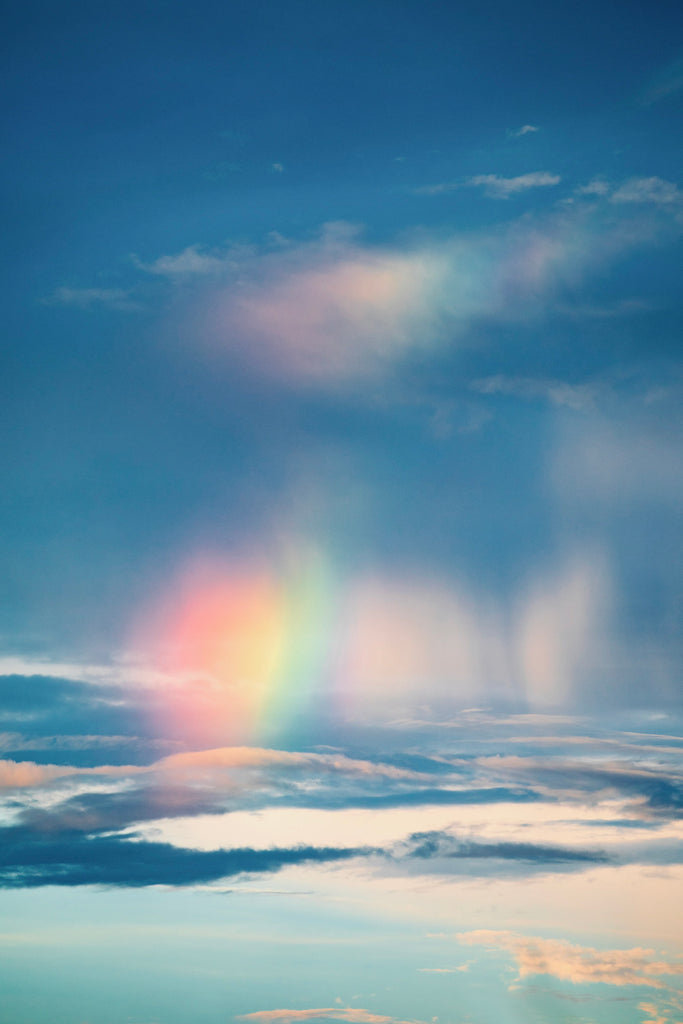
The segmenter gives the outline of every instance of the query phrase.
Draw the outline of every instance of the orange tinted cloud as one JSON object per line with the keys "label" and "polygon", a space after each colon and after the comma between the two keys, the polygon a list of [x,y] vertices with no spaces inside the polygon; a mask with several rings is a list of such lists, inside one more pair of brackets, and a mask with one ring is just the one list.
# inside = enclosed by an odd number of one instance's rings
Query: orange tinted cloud
{"label": "orange tinted cloud", "polygon": [[572,944],[566,941],[525,936],[506,931],[478,930],[459,934],[457,938],[462,943],[506,950],[512,954],[516,961],[520,978],[536,975],[548,975],[577,984],[598,983],[621,986],[632,985],[644,985],[655,988],[666,988],[661,976],[683,975],[683,964],[654,959],[654,950],[637,947],[625,950],[601,950]]}

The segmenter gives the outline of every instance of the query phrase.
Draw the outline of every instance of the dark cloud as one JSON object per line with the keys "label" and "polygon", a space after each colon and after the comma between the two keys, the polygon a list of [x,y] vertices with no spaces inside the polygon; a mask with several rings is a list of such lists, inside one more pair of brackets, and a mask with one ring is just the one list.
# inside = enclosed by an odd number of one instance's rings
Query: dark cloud
{"label": "dark cloud", "polygon": [[113,836],[87,835],[79,831],[65,831],[58,834],[39,833],[23,825],[0,830],[0,887],[15,888],[54,885],[66,886],[95,885],[138,887],[163,884],[177,886],[207,883],[244,874],[274,873],[284,866],[306,863],[322,863],[344,861],[373,852],[368,849],[321,848],[304,846],[288,849],[255,850],[249,848],[213,851],[196,851],[167,844]]}
{"label": "dark cloud", "polygon": [[523,862],[542,865],[577,864],[583,863],[600,864],[609,863],[611,858],[602,851],[584,850],[540,844],[511,842],[500,842],[486,843],[468,840],[462,840],[445,831],[429,831],[410,835],[408,841],[409,857],[419,860],[491,859]]}

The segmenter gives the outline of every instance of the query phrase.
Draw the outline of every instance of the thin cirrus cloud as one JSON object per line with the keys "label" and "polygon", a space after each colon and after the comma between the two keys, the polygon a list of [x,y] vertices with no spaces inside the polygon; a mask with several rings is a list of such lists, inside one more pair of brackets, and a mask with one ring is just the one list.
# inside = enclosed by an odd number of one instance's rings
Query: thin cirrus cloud
{"label": "thin cirrus cloud", "polygon": [[429,777],[421,773],[390,765],[350,758],[342,754],[327,754],[241,747],[227,747],[216,749],[187,752],[170,755],[147,766],[131,765],[101,765],[94,767],[80,767],[40,764],[30,761],[0,760],[0,789],[16,789],[44,785],[62,777],[105,775],[115,777],[162,772],[176,776],[188,776],[212,770],[277,767],[342,773],[354,776],[369,776],[408,781],[424,780]]}
{"label": "thin cirrus cloud", "polygon": [[660,206],[675,211],[683,205],[683,195],[676,184],[657,176],[631,177],[618,184],[608,181],[602,177],[595,177],[586,183],[575,188],[574,195],[581,197],[606,198],[613,204],[638,204]]}
{"label": "thin cirrus cloud", "polygon": [[495,174],[486,174],[473,176],[461,182],[447,182],[419,188],[415,190],[417,194],[434,195],[450,192],[463,187],[483,187],[486,195],[491,198],[506,199],[515,194],[524,192],[534,188],[560,185],[561,176],[545,171],[539,171],[513,177],[505,177]]}
{"label": "thin cirrus cloud", "polygon": [[516,962],[519,978],[546,974],[576,984],[605,984],[617,986],[646,986],[659,989],[667,988],[666,978],[683,976],[683,963],[656,958],[653,950],[640,948],[603,950],[571,944],[569,941],[525,936],[510,931],[477,930],[458,934],[457,938],[462,944],[484,946],[494,950],[503,950],[511,954]]}
{"label": "thin cirrus cloud", "polygon": [[486,395],[504,394],[524,400],[545,400],[553,405],[564,406],[577,411],[593,408],[598,391],[596,386],[587,384],[575,385],[563,381],[550,379],[540,379],[496,375],[474,381],[470,386],[473,391]]}
{"label": "thin cirrus cloud", "polygon": [[493,174],[480,175],[470,178],[467,184],[474,186],[480,186],[484,188],[486,194],[492,198],[506,199],[513,195],[533,188],[555,186],[559,184],[562,179],[559,175],[544,171],[542,172],[533,172],[514,177],[508,178]]}
{"label": "thin cirrus cloud", "polygon": [[683,87],[683,58],[679,58],[666,66],[652,79],[640,98],[640,105],[649,106],[659,101],[678,93]]}

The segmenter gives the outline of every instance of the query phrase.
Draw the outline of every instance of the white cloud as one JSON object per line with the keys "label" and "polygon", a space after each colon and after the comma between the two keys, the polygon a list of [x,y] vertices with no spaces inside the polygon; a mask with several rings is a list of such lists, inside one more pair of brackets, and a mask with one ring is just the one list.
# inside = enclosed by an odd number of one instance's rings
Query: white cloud
{"label": "white cloud", "polygon": [[594,178],[586,184],[575,189],[575,194],[582,196],[603,196],[609,193],[611,187],[608,182],[601,178]]}
{"label": "white cloud", "polygon": [[531,124],[526,124],[517,129],[511,130],[507,133],[509,137],[517,138],[529,134],[539,132],[539,127]]}
{"label": "white cloud", "polygon": [[561,176],[540,170],[515,177],[507,178],[492,174],[474,176],[467,180],[467,184],[476,187],[480,186],[484,188],[486,195],[492,198],[506,199],[515,194],[532,188],[554,186],[560,184]]}
{"label": "white cloud", "polygon": [[631,178],[611,194],[610,201],[614,203],[648,203],[660,205],[667,205],[680,203],[683,197],[675,184],[655,176],[646,178]]}
{"label": "white cloud", "polygon": [[507,178],[494,174],[479,175],[471,177],[461,182],[444,182],[433,185],[420,187],[414,190],[416,194],[429,195],[437,195],[453,191],[462,187],[483,187],[487,196],[499,199],[506,199],[514,194],[538,187],[545,187],[558,185],[561,180],[561,176],[545,171],[529,173],[515,177]]}
{"label": "white cloud", "polygon": [[142,261],[136,256],[131,257],[138,268],[150,274],[172,278],[193,277],[224,273],[228,269],[237,265],[230,258],[230,254],[210,252],[195,244],[174,255],[164,255],[149,263]]}

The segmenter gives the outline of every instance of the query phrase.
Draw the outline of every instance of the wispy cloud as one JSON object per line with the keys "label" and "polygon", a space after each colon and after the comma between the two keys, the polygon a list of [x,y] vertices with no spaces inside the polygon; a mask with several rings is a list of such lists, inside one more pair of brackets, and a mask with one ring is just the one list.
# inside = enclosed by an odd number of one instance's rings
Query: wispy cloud
{"label": "wispy cloud", "polygon": [[640,97],[641,105],[648,106],[680,91],[683,87],[683,58],[679,58],[663,68],[651,81]]}
{"label": "wispy cloud", "polygon": [[575,195],[586,196],[603,196],[608,194],[611,188],[610,184],[602,178],[596,177],[584,185],[578,186],[575,190]]}
{"label": "wispy cloud", "polygon": [[576,984],[597,983],[619,986],[646,986],[661,989],[666,987],[665,976],[683,976],[683,963],[656,959],[653,950],[640,948],[603,950],[571,944],[567,941],[526,936],[507,931],[479,930],[457,934],[460,943],[471,945],[482,945],[492,949],[502,949],[512,954],[516,962],[520,978],[538,975],[547,975]]}
{"label": "wispy cloud", "polygon": [[575,385],[557,380],[538,379],[500,375],[496,375],[471,382],[471,389],[481,394],[502,394],[526,400],[545,400],[554,405],[563,406],[579,411],[593,407],[599,389],[593,385]]}
{"label": "wispy cloud", "polygon": [[202,277],[209,275],[224,274],[230,269],[238,266],[230,251],[224,252],[210,251],[199,245],[191,245],[180,252],[172,255],[163,255],[150,262],[141,261],[136,255],[132,257],[134,264],[141,270],[153,275],[175,279]]}
{"label": "wispy cloud", "polygon": [[613,192],[609,200],[614,203],[645,203],[661,205],[679,204],[683,199],[683,195],[679,190],[676,185],[659,177],[654,176],[629,179]]}
{"label": "wispy cloud", "polygon": [[599,177],[594,178],[585,184],[575,188],[574,195],[579,197],[608,198],[612,204],[644,204],[665,207],[679,206],[683,204],[683,195],[676,184],[656,176],[649,177],[632,177],[618,184]]}
{"label": "wispy cloud", "polygon": [[399,860],[412,862],[418,872],[445,874],[462,871],[462,862],[498,862],[497,871],[503,863],[516,870],[535,871],[558,870],[564,868],[576,868],[609,863],[610,859],[603,851],[555,846],[541,843],[503,841],[485,842],[461,838],[446,830],[413,834],[405,843],[396,847]]}
{"label": "wispy cloud", "polygon": [[507,133],[508,137],[517,138],[524,136],[528,134],[535,133],[540,130],[538,126],[530,124],[525,124],[517,129],[510,129]]}
{"label": "wispy cloud", "polygon": [[545,171],[541,171],[508,178],[494,174],[476,175],[461,181],[447,182],[422,187],[415,189],[416,194],[429,195],[437,195],[447,193],[463,187],[483,187],[487,196],[497,199],[506,199],[515,194],[524,192],[534,188],[542,187],[555,186],[561,182],[561,176]]}
{"label": "wispy cloud", "polygon": [[499,199],[506,199],[513,195],[533,188],[555,186],[559,184],[562,179],[559,175],[544,171],[540,171],[509,178],[493,174],[480,175],[469,178],[467,184],[473,186],[482,186],[489,197]]}
{"label": "wispy cloud", "polygon": [[188,885],[206,883],[232,876],[275,872],[286,866],[309,863],[329,863],[349,860],[356,856],[367,854],[366,850],[300,847],[292,849],[263,850],[241,849],[206,851],[190,850],[168,844],[107,835],[92,835],[71,831],[40,833],[20,825],[0,828],[0,888],[31,888],[47,885],[71,886],[88,885],[108,885],[134,887],[157,885]]}
{"label": "wispy cloud", "polygon": [[[192,352],[283,386],[336,391],[398,379],[418,357],[466,345],[480,323],[525,321],[568,306],[562,295],[570,285],[573,298],[586,276],[606,270],[622,253],[656,240],[673,226],[666,213],[674,207],[675,186],[656,179],[636,179],[618,186],[585,185],[594,203],[561,204],[550,212],[470,234],[455,234],[445,238],[420,237],[377,246],[366,242],[357,226],[344,223],[325,224],[316,238],[293,241],[273,235],[260,247],[231,247],[209,250],[194,244],[177,253],[137,264],[147,274],[176,282],[184,294],[185,337],[193,337]],[[491,174],[421,190],[436,193],[463,187],[479,188],[498,201],[560,183],[559,175],[541,171],[509,178]],[[640,207],[646,202],[653,208],[647,216]]]}
{"label": "wispy cloud", "polygon": [[132,293],[128,290],[117,288],[78,288],[63,286],[57,288],[44,302],[88,310],[103,308],[124,311],[137,311],[140,307],[140,303],[133,298]]}

